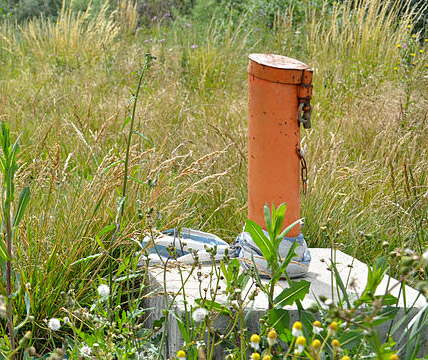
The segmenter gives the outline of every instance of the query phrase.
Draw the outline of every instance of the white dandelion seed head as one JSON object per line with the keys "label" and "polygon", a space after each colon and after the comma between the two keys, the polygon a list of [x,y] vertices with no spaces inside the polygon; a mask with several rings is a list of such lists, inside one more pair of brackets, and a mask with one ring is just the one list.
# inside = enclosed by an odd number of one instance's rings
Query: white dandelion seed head
{"label": "white dandelion seed head", "polygon": [[208,315],[208,311],[206,309],[202,308],[198,308],[194,310],[192,316],[193,320],[197,323],[204,321],[206,316]]}
{"label": "white dandelion seed head", "polygon": [[109,296],[110,292],[110,290],[109,286],[105,284],[102,284],[98,286],[97,290],[100,297],[105,297]]}
{"label": "white dandelion seed head", "polygon": [[80,352],[82,356],[89,357],[92,353],[92,351],[90,347],[86,345],[84,345],[80,350]]}
{"label": "white dandelion seed head", "polygon": [[55,318],[51,318],[48,322],[48,326],[50,330],[55,331],[59,330],[61,328],[61,324],[59,319]]}
{"label": "white dandelion seed head", "polygon": [[71,322],[69,318],[67,317],[63,317],[63,320],[64,324],[71,324]]}

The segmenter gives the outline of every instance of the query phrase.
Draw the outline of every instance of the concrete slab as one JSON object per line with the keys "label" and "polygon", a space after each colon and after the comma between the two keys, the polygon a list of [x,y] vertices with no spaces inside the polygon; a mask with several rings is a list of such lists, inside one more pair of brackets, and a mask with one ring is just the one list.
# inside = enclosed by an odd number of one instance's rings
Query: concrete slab
{"label": "concrete slab", "polygon": [[[171,264],[166,268],[154,267],[150,269],[151,285],[156,292],[156,296],[151,297],[147,306],[153,309],[151,315],[152,320],[162,317],[162,310],[166,308],[166,303],[170,304],[174,301],[172,308],[177,314],[182,314],[184,310],[184,298],[188,305],[195,306],[195,300],[206,295],[209,300],[210,289],[220,285],[221,289],[215,301],[226,304],[227,296],[224,291],[226,285],[213,274],[211,264],[203,265],[201,269],[192,269],[190,265]],[[347,289],[348,293],[354,294],[355,298],[362,293],[365,287],[368,273],[367,265],[356,259],[338,250],[334,251],[330,249],[312,248],[310,250],[312,257],[308,275],[303,279],[311,283],[310,292],[302,302],[304,308],[309,307],[320,294],[335,301],[342,296],[330,269],[331,259],[334,259],[336,266]],[[406,303],[404,307],[404,300],[396,279],[385,276],[375,295],[383,295],[388,288],[394,296],[399,297],[400,308],[412,308],[408,315],[411,319],[419,310],[426,305],[426,300],[414,289],[406,286]],[[248,316],[246,325],[250,332],[259,331],[259,318],[266,313],[268,306],[268,299],[261,291],[248,308],[251,312]],[[168,345],[164,355],[168,357],[175,356],[176,351],[182,347],[183,343],[175,318],[170,316],[168,327]],[[291,321],[297,320],[299,315],[296,305],[287,307],[290,311],[290,317]],[[286,281],[280,281],[275,291],[275,295],[279,294],[287,285]],[[380,333],[385,334],[390,324],[383,324],[379,329]],[[249,283],[246,290],[250,290],[254,284]],[[423,340],[427,342],[428,336],[428,331]],[[183,287],[183,279],[187,279]],[[165,288],[169,296],[165,296]],[[198,277],[198,270],[201,274]]]}

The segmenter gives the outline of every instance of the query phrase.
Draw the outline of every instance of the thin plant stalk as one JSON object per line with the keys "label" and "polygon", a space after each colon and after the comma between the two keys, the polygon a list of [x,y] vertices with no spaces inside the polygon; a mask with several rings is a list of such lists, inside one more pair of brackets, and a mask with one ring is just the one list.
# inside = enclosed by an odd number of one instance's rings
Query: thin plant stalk
{"label": "thin plant stalk", "polygon": [[[122,224],[122,220],[124,215],[124,205],[126,197],[129,163],[129,158],[130,148],[132,136],[134,129],[134,123],[137,103],[140,91],[142,85],[142,81],[146,71],[150,68],[151,63],[154,58],[151,54],[145,54],[145,63],[139,75],[138,85],[135,93],[132,98],[133,104],[132,111],[129,118],[130,122],[125,159],[124,166],[124,173],[122,189],[122,196],[120,200],[120,204],[118,214],[118,218],[116,224],[116,228],[114,233],[110,242],[110,250],[111,250],[119,233]],[[111,308],[112,304],[113,294],[112,288],[113,282],[113,271],[112,254],[109,254],[108,266],[109,270],[109,286],[111,290],[110,292],[109,305]]]}
{"label": "thin plant stalk", "polygon": [[9,333],[11,350],[13,354],[15,349],[14,336],[14,329],[12,307],[11,301],[12,289],[12,271],[11,267],[12,251],[12,234],[11,229],[10,208],[10,204],[7,200],[4,207],[4,214],[6,222],[5,226],[8,258],[7,262],[6,279],[7,301],[7,324]]}

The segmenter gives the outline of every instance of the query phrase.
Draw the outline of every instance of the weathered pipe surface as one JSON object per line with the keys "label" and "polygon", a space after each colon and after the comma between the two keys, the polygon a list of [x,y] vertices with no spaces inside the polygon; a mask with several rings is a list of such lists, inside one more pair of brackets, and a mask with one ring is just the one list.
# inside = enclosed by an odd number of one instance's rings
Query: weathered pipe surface
{"label": "weathered pipe surface", "polygon": [[[311,83],[312,73],[308,66],[294,59],[278,55],[251,54],[248,69],[249,94],[248,145],[248,217],[265,228],[263,207],[267,203],[270,207],[272,203],[277,207],[282,203],[287,203],[287,208],[284,228],[293,222],[300,218],[300,128],[298,118],[298,108],[304,94],[310,101],[311,89],[309,94],[308,86],[301,85]],[[286,235],[291,238],[300,234],[300,226],[296,226]]]}

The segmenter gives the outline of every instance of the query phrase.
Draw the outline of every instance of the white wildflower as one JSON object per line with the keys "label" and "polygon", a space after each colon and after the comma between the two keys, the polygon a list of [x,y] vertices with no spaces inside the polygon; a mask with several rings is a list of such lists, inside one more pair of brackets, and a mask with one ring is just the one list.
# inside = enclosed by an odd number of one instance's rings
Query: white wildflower
{"label": "white wildflower", "polygon": [[257,334],[253,334],[250,339],[251,345],[252,347],[256,352],[260,350],[260,340],[261,340],[259,335]]}
{"label": "white wildflower", "polygon": [[204,321],[206,316],[208,315],[208,311],[206,309],[202,308],[199,308],[194,310],[192,316],[193,320],[197,323]]}
{"label": "white wildflower", "polygon": [[71,322],[69,318],[67,317],[63,317],[63,320],[64,324],[71,324]]}
{"label": "white wildflower", "polygon": [[273,329],[271,330],[270,330],[267,336],[267,340],[269,347],[271,347],[275,345],[277,338],[277,334],[275,330]]}
{"label": "white wildflower", "polygon": [[90,347],[86,345],[84,345],[80,350],[80,352],[82,356],[89,357],[91,355],[92,351]]}
{"label": "white wildflower", "polygon": [[428,261],[428,249],[426,249],[423,254],[422,256],[425,261]]}
{"label": "white wildflower", "polygon": [[98,286],[97,290],[100,297],[105,297],[109,296],[110,292],[110,290],[109,286],[105,284],[102,284]]}
{"label": "white wildflower", "polygon": [[301,322],[297,321],[293,324],[292,331],[292,336],[296,337],[296,338],[303,335],[302,328],[303,330],[303,326]]}
{"label": "white wildflower", "polygon": [[323,329],[320,322],[318,321],[314,321],[313,324],[313,334],[317,335],[321,333]]}
{"label": "white wildflower", "polygon": [[55,318],[51,318],[48,322],[48,326],[52,331],[56,331],[60,329],[61,328],[61,324],[59,319]]}

